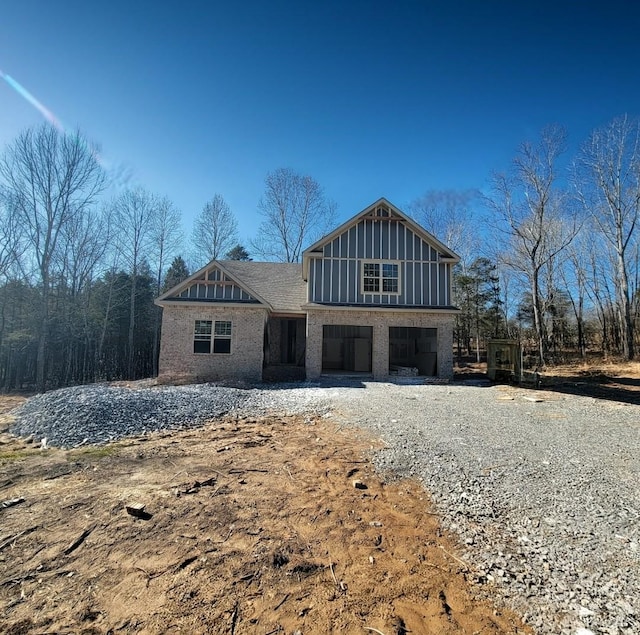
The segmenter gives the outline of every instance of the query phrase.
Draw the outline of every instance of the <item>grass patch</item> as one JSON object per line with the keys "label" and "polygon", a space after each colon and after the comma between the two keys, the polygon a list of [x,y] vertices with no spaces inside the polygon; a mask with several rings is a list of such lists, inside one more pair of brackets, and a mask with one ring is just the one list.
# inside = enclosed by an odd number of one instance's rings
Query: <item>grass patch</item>
{"label": "grass patch", "polygon": [[11,451],[0,452],[0,461],[12,461],[22,459],[35,454],[39,452],[39,450],[15,450]]}

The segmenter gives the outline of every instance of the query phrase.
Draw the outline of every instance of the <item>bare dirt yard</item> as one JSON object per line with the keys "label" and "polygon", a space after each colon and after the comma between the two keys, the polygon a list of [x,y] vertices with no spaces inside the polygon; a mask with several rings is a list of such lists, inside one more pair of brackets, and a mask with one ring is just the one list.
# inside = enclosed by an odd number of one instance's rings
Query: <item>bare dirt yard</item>
{"label": "bare dirt yard", "polygon": [[[327,419],[306,420],[301,417],[217,420],[195,430],[149,435],[102,446],[43,450],[6,434],[8,415],[0,415],[0,503],[0,632],[8,634],[37,633],[170,633],[285,634],[374,633],[381,635],[454,633],[477,634],[530,633],[517,616],[475,598],[468,567],[457,557],[457,545],[441,530],[426,493],[417,483],[407,480],[386,482],[373,471],[368,452],[377,442],[363,434],[343,431]],[[0,397],[0,413],[19,405],[21,397]]]}
{"label": "bare dirt yard", "polygon": [[[320,634],[339,633],[398,635],[404,633],[475,634],[532,633],[517,616],[479,597],[488,595],[486,584],[480,594],[457,539],[444,532],[427,494],[417,481],[388,478],[374,471],[371,451],[382,444],[372,432],[339,428],[335,418],[290,417],[220,418],[198,428],[126,438],[108,445],[78,447],[72,450],[46,449],[8,435],[9,411],[25,399],[7,395],[0,401],[0,633],[79,633],[87,635],[130,633]],[[547,371],[541,378],[545,391],[594,397],[598,401],[640,404],[640,365],[575,364]],[[458,377],[472,377],[483,369],[470,364]]]}
{"label": "bare dirt yard", "polygon": [[599,359],[591,362],[583,362],[564,365],[552,368],[543,374],[543,385],[559,392],[588,396],[600,399],[607,399],[629,404],[640,405],[640,364],[636,362],[623,362],[619,361],[603,362]]}
{"label": "bare dirt yard", "polygon": [[[553,366],[540,373],[541,387],[557,392],[638,405],[640,405],[640,363],[623,361],[614,359],[608,362],[598,356],[587,360]],[[478,363],[468,361],[456,367],[456,375],[458,379],[473,378],[485,378],[487,367],[485,362]]]}

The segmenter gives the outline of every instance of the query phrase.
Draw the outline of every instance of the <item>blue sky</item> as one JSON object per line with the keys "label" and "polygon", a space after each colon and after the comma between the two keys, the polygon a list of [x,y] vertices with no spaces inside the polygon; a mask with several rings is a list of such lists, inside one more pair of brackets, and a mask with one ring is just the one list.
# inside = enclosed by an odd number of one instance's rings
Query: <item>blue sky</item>
{"label": "blue sky", "polygon": [[[0,69],[27,88],[70,129],[79,128],[100,146],[107,162],[126,168],[130,183],[170,197],[183,214],[186,232],[205,202],[220,192],[238,217],[243,243],[254,235],[259,219],[256,210],[267,172],[285,166],[313,176],[337,204],[341,222],[383,195],[401,208],[429,189],[484,188],[492,171],[506,168],[520,142],[534,137],[545,124],[557,123],[567,127],[574,148],[596,127],[623,113],[637,115],[640,108],[640,11],[630,2],[426,2],[302,1],[230,2],[42,1],[6,2],[0,12]],[[0,82],[0,148],[26,127],[41,122],[43,116],[5,82]]]}

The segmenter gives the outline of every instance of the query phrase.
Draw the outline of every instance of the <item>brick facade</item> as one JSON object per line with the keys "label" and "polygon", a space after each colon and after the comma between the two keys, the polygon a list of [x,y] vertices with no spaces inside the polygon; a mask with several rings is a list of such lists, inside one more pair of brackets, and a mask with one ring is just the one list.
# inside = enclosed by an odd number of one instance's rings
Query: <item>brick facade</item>
{"label": "brick facade", "polygon": [[[232,379],[254,382],[262,381],[264,355],[264,334],[268,313],[266,308],[222,306],[213,307],[209,305],[197,306],[172,305],[163,307],[162,332],[159,366],[159,377],[166,380],[213,381]],[[453,315],[412,311],[322,310],[308,310],[306,328],[306,379],[317,379],[322,371],[323,324],[371,326],[373,331],[372,352],[372,372],[374,380],[383,380],[389,377],[389,326],[428,328],[437,328],[437,377],[451,378],[453,370]],[[193,352],[195,320],[227,320],[232,321],[231,354],[197,354]]]}
{"label": "brick facade", "polygon": [[322,371],[323,324],[369,326],[373,327],[372,360],[372,372],[374,380],[382,380],[389,377],[389,326],[403,327],[436,328],[438,348],[437,353],[437,375],[441,378],[451,378],[453,374],[453,331],[454,315],[442,313],[430,313],[419,311],[395,311],[391,310],[375,311],[345,310],[308,310],[307,327],[306,371],[307,379],[317,379]]}
{"label": "brick facade", "polygon": [[[254,382],[262,380],[264,330],[268,309],[261,307],[212,306],[203,304],[202,306],[168,305],[163,307],[162,330],[159,363],[159,377],[166,380],[185,379],[196,381],[215,381],[223,379],[237,379]],[[193,352],[195,320],[227,320],[232,322],[231,350],[230,354],[197,354]]]}

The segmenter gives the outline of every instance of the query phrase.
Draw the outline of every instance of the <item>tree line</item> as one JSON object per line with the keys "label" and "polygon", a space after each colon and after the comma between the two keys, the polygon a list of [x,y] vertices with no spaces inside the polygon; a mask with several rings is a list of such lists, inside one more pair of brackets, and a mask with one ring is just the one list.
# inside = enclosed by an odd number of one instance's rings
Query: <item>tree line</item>
{"label": "tree line", "polygon": [[[195,219],[186,250],[180,212],[169,199],[140,187],[126,188],[108,197],[110,182],[96,149],[79,133],[66,133],[46,124],[23,132],[3,150],[0,160],[0,390],[35,388],[39,390],[82,382],[148,377],[156,374],[161,314],[153,299],[214,258],[299,262],[303,248],[336,226],[336,207],[313,178],[283,167],[266,174],[264,194],[256,206],[262,219],[255,238],[245,246],[239,241],[236,217],[220,193],[214,193]],[[455,303],[461,310],[456,319],[455,341],[458,352],[479,356],[488,337],[516,337],[526,343],[540,366],[553,361],[569,347],[585,355],[589,348],[634,359],[637,351],[640,304],[638,285],[640,251],[637,228],[640,211],[640,128],[637,120],[622,116],[593,132],[573,158],[568,156],[565,131],[556,126],[545,128],[536,140],[523,142],[505,172],[492,175],[486,191],[428,191],[406,207],[419,222],[462,257],[454,273]]]}
{"label": "tree line", "polygon": [[[168,198],[135,186],[108,197],[109,179],[96,149],[79,133],[67,133],[46,124],[23,132],[5,148],[0,159],[0,390],[33,389],[41,390],[78,383],[148,377],[157,373],[161,313],[153,299],[214,258],[249,260],[252,256],[238,240],[236,218],[220,194],[215,194],[195,220],[188,251],[184,247],[181,214]],[[252,249],[255,256],[297,261],[305,239],[322,233],[332,222],[333,207],[316,181],[287,169],[279,169],[267,174],[265,195],[259,205],[264,221]]]}
{"label": "tree line", "polygon": [[565,130],[555,125],[544,128],[537,139],[522,143],[507,170],[492,175],[485,192],[428,192],[409,207],[418,220],[462,256],[454,276],[457,305],[462,309],[456,321],[457,349],[469,355],[479,351],[480,343],[491,337],[510,337],[522,340],[532,355],[532,363],[542,367],[551,362],[560,361],[564,350],[571,349],[585,357],[589,349],[631,360],[637,356],[640,313],[639,274],[640,252],[638,225],[640,218],[640,123],[624,115],[593,131],[574,156],[569,156]]}

